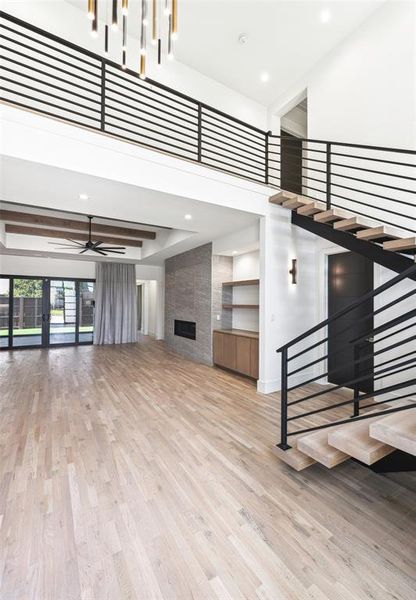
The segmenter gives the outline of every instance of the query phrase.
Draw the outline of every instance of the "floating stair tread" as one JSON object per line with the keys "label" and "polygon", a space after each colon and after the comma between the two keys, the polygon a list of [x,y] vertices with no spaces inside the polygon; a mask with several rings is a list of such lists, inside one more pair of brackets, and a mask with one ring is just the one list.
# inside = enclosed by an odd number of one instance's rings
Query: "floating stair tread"
{"label": "floating stair tread", "polygon": [[365,419],[349,423],[338,427],[328,433],[328,443],[348,455],[368,465],[372,464],[394,451],[394,448],[370,436],[369,430],[370,424],[381,418],[374,415],[374,418]]}
{"label": "floating stair tread", "polygon": [[283,207],[286,208],[293,210],[305,205],[306,203],[299,198],[301,197],[296,196],[295,198],[288,200],[284,201],[282,204]]}
{"label": "floating stair tread", "polygon": [[411,250],[416,249],[416,237],[411,237],[407,238],[401,238],[389,241],[383,242],[383,249],[385,250],[396,251],[400,252],[406,250]]}
{"label": "floating stair tread", "polygon": [[283,191],[282,191],[277,194],[274,195],[269,198],[269,202],[275,204],[280,205],[284,202],[290,199],[293,199],[297,197],[297,194],[291,192]]}
{"label": "floating stair tread", "polygon": [[314,215],[323,211],[325,206],[316,202],[312,202],[302,206],[297,209],[297,213],[305,216],[309,216]]}
{"label": "floating stair tread", "polygon": [[345,219],[340,220],[334,223],[334,229],[342,231],[355,231],[359,229],[367,229],[368,227],[359,223],[356,216],[351,218]]}
{"label": "floating stair tread", "polygon": [[332,222],[344,220],[345,218],[341,216],[333,209],[329,209],[329,210],[324,211],[314,215],[314,220],[318,222],[325,223],[330,223]]}
{"label": "floating stair tread", "polygon": [[379,226],[377,227],[371,227],[367,229],[360,230],[355,234],[357,238],[362,240],[369,241],[383,240],[384,241],[397,239],[397,237],[392,235],[388,232],[384,226]]}
{"label": "floating stair tread", "polygon": [[332,468],[345,461],[351,457],[328,443],[328,430],[324,429],[304,436],[297,440],[297,448],[302,452],[328,468]]}
{"label": "floating stair tread", "polygon": [[293,447],[285,451],[278,447],[279,446],[274,446],[273,449],[274,454],[283,462],[284,462],[295,470],[300,471],[316,463],[314,459],[304,454],[296,448]]}
{"label": "floating stair tread", "polygon": [[380,419],[370,425],[370,436],[383,443],[413,455],[416,456],[416,406],[408,410],[399,412]]}

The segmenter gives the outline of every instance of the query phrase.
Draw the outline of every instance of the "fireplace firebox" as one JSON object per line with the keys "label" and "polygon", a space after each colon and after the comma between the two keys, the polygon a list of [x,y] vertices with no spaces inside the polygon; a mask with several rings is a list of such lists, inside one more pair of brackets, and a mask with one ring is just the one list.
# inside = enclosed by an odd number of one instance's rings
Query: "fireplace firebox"
{"label": "fireplace firebox", "polygon": [[174,324],[174,335],[194,340],[196,339],[196,323],[188,321],[178,320],[175,319]]}

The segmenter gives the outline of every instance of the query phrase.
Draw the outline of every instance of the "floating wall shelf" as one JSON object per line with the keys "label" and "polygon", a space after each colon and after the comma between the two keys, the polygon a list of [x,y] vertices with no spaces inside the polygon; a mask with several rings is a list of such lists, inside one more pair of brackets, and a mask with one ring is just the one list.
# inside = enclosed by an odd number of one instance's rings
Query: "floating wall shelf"
{"label": "floating wall shelf", "polygon": [[233,281],[223,282],[222,285],[225,286],[242,286],[259,285],[259,279],[251,279],[247,280]]}
{"label": "floating wall shelf", "polygon": [[225,309],[241,308],[252,309],[259,309],[259,305],[257,304],[224,304],[221,306]]}

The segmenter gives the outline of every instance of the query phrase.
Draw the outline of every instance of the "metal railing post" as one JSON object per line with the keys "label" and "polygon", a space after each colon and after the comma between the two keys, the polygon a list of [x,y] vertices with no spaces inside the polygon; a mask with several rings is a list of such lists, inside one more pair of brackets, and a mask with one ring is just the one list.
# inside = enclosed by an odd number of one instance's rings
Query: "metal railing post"
{"label": "metal railing post", "polygon": [[198,127],[197,147],[198,159],[197,157],[198,162],[202,162],[202,106],[200,102],[198,104],[198,121],[197,119]]}
{"label": "metal railing post", "polygon": [[[360,386],[359,382],[355,382],[353,389],[353,397],[354,401],[353,406],[353,411],[352,418],[359,416],[359,400]],[[353,350],[354,372],[354,379],[359,379],[359,371],[360,349],[360,343],[356,343]]]}
{"label": "metal railing post", "polygon": [[265,184],[267,185],[269,182],[269,138],[272,132],[270,130],[265,133]]}
{"label": "metal railing post", "polygon": [[326,207],[328,211],[331,207],[331,144],[326,142]]}
{"label": "metal railing post", "polygon": [[102,60],[101,63],[101,120],[100,127],[101,131],[105,131],[105,108],[106,98],[105,89],[106,81],[105,83],[106,77],[106,69],[105,60]]}
{"label": "metal railing post", "polygon": [[287,433],[288,399],[288,384],[287,367],[288,351],[286,347],[281,350],[281,361],[282,359],[281,368],[281,431],[280,442],[278,445],[282,450],[286,450],[291,449],[287,442]]}

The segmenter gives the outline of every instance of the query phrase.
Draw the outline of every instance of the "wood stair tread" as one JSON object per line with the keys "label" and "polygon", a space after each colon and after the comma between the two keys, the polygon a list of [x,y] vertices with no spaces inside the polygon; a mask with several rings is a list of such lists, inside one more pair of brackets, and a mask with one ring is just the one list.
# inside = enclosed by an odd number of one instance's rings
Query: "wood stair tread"
{"label": "wood stair tread", "polygon": [[283,202],[282,205],[285,209],[286,208],[293,210],[303,206],[313,204],[313,200],[310,199],[300,195],[298,195],[294,197],[296,198],[292,198]]}
{"label": "wood stair tread", "polygon": [[416,456],[416,405],[414,408],[396,413],[379,419],[375,422],[370,424],[370,436],[383,443],[408,453]]}
{"label": "wood stair tread", "polygon": [[329,209],[314,215],[314,220],[318,222],[325,223],[331,223],[337,221],[344,220],[344,217],[343,217],[336,212],[335,209]]}
{"label": "wood stair tread", "polygon": [[412,250],[416,249],[416,236],[406,238],[400,238],[393,240],[387,241],[383,243],[383,250],[396,251],[400,252],[406,250]]}
{"label": "wood stair tread", "polygon": [[352,457],[368,465],[372,464],[394,451],[394,448],[370,436],[369,429],[370,425],[382,417],[375,415],[374,417],[357,421],[342,425],[332,430],[328,434],[328,443],[338,449]]}
{"label": "wood stair tread", "polygon": [[321,430],[311,433],[302,437],[297,440],[297,448],[302,452],[328,468],[332,468],[345,461],[351,457],[349,455],[332,446],[328,442],[328,429]]}
{"label": "wood stair tread", "polygon": [[335,230],[344,231],[349,231],[354,232],[360,229],[368,229],[368,227],[358,222],[358,217],[351,217],[349,218],[340,220],[335,222],[333,226]]}
{"label": "wood stair tread", "polygon": [[297,213],[306,216],[310,216],[324,211],[324,206],[322,203],[316,202],[310,202],[312,203],[305,204],[297,209]]}
{"label": "wood stair tread", "polygon": [[275,204],[280,205],[284,202],[290,199],[293,199],[297,197],[297,194],[290,192],[284,191],[282,191],[274,195],[269,198],[269,202]]}
{"label": "wood stair tread", "polygon": [[369,241],[385,241],[394,240],[398,237],[393,235],[389,233],[385,226],[378,226],[376,227],[371,227],[359,231],[355,234],[357,238],[362,240]]}
{"label": "wood stair tread", "polygon": [[284,462],[295,470],[300,471],[316,463],[314,459],[304,454],[296,448],[293,447],[287,450],[283,450],[277,446],[274,446],[273,449],[274,454],[283,462]]}

